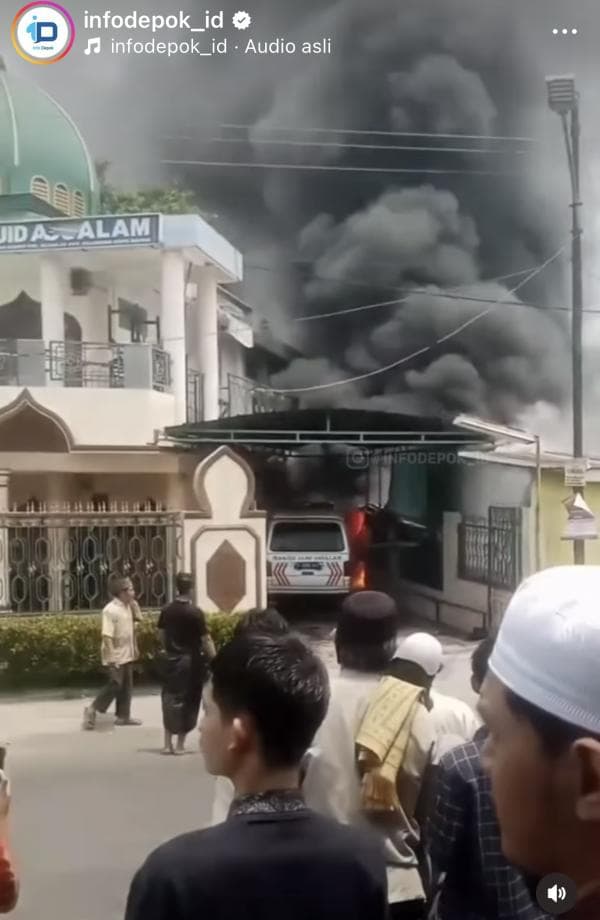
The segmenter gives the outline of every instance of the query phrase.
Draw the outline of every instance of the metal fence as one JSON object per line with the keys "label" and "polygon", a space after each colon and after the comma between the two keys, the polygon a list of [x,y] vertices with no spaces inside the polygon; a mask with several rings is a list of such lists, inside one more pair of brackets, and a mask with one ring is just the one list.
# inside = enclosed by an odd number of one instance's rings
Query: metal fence
{"label": "metal fence", "polygon": [[490,506],[487,518],[463,520],[459,525],[458,536],[458,574],[459,578],[502,590],[511,591],[516,588],[522,578],[522,513],[519,507]]}
{"label": "metal fence", "polygon": [[171,384],[170,360],[167,352],[155,345],[53,341],[49,343],[48,356],[51,380],[62,383],[65,387],[150,388],[162,392],[168,390]]}
{"label": "metal fence", "polygon": [[181,517],[175,512],[120,508],[113,505],[110,510],[40,510],[0,514],[0,606],[6,613],[44,613],[98,610],[108,601],[108,581],[112,573],[126,575],[132,579],[141,607],[158,608],[173,597],[174,579],[181,556]]}
{"label": "metal fence", "polygon": [[229,374],[227,386],[221,389],[221,417],[229,417],[240,415],[261,414],[287,410],[297,407],[298,400],[259,385],[247,378]]}

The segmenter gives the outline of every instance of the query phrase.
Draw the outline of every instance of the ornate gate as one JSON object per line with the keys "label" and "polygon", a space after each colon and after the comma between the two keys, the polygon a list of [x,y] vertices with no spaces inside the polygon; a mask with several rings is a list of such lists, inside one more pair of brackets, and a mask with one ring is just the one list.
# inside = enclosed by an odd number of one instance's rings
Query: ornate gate
{"label": "ornate gate", "polygon": [[487,518],[463,520],[459,526],[458,573],[460,578],[481,583],[500,590],[513,591],[521,581],[521,509],[517,507],[489,506]]}
{"label": "ornate gate", "polygon": [[463,579],[487,585],[488,593],[486,628],[492,628],[500,619],[510,595],[517,587],[522,577],[522,508],[515,507],[489,506],[487,518],[462,520],[458,530],[458,576]]}
{"label": "ornate gate", "polygon": [[111,506],[110,510],[84,510],[81,506],[64,510],[39,509],[0,514],[0,609],[21,613],[49,613],[99,610],[108,601],[108,580],[111,574],[122,574],[131,577],[142,609],[156,609],[172,598],[174,578],[181,556],[181,518],[178,513]]}

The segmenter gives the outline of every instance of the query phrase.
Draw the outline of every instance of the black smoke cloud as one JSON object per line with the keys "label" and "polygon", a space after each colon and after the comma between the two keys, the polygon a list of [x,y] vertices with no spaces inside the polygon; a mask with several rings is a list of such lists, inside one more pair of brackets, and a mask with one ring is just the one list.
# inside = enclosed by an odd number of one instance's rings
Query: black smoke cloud
{"label": "black smoke cloud", "polygon": [[[565,241],[568,212],[559,126],[545,110],[544,72],[581,72],[585,55],[581,45],[555,44],[550,27],[563,19],[564,5],[556,0],[408,0],[336,1],[255,0],[252,5],[254,39],[334,39],[331,57],[229,56],[225,59],[84,58],[69,58],[44,74],[45,85],[77,119],[96,156],[110,158],[121,184],[177,178],[196,189],[207,211],[218,214],[217,226],[244,252],[246,263],[245,297],[301,342],[306,356],[272,381],[276,388],[300,388],[345,380],[396,363],[395,369],[348,385],[319,390],[302,398],[330,405],[348,404],[431,412],[478,411],[507,422],[540,401],[561,405],[568,392],[568,337],[564,313],[502,305],[439,347],[434,342],[485,309],[485,304],[434,297],[435,292],[461,289],[470,296],[554,305],[567,303],[565,258],[509,298],[509,287],[484,280],[539,264]],[[429,150],[360,150],[335,144],[368,143],[430,147],[432,143],[376,134],[351,134],[344,130],[540,136],[543,142],[528,156],[516,144],[472,143],[493,153],[436,153]],[[160,167],[161,158],[420,170],[414,173]],[[599,18],[592,0],[579,0],[568,9],[583,35],[593,35]],[[317,127],[335,129],[324,146],[271,145],[273,128],[288,129],[280,138],[321,141],[324,136],[293,133]],[[248,126],[245,144],[214,143],[226,121]],[[595,64],[590,64],[581,85],[583,98],[592,98],[597,84]],[[397,298],[405,303],[345,314],[346,308]],[[337,311],[340,318],[299,323],[312,313]],[[506,175],[480,176],[443,173],[449,169],[487,171]],[[200,16],[206,5],[198,0],[184,0],[181,6]],[[431,345],[430,352],[398,365],[403,356]],[[124,0],[111,4],[115,12],[127,12],[132,4]],[[226,18],[240,5],[225,0]],[[98,0],[85,5],[92,13],[104,7]],[[468,146],[447,140],[446,147]]]}
{"label": "black smoke cloud", "polygon": [[414,64],[412,71],[390,75],[390,82],[393,104],[391,112],[391,124],[395,131],[417,131],[421,128],[441,133],[468,133],[484,135],[492,132],[497,111],[480,76],[473,71],[467,70],[452,56],[440,54],[425,56]]}
{"label": "black smoke cloud", "polygon": [[[340,317],[302,323],[308,352],[319,357],[297,362],[273,381],[279,389],[297,389],[305,401],[452,414],[465,409],[510,423],[524,408],[543,400],[561,405],[568,393],[567,336],[562,313],[502,303],[519,299],[509,288],[484,280],[540,264],[562,242],[542,202],[543,190],[519,143],[502,144],[481,140],[472,143],[489,151],[481,154],[398,151],[393,159],[379,151],[384,164],[424,170],[423,175],[382,176],[367,182],[359,174],[332,178],[310,200],[319,210],[297,233],[299,259],[307,264],[296,309],[306,315],[339,310]],[[362,55],[351,47],[333,75],[326,70],[312,99],[313,124],[323,124],[319,112],[329,113],[332,99],[344,86],[355,128],[428,133],[519,135],[524,129],[528,112],[543,100],[544,84],[520,40],[519,31],[496,6],[468,0],[432,1],[395,6],[379,3],[368,22],[351,3],[337,6],[346,25],[354,20]],[[564,261],[529,283],[522,293],[538,304],[562,302]],[[484,310],[486,304],[434,296],[458,288],[471,298],[501,302],[498,306],[446,342],[435,344]],[[294,112],[294,83],[279,88],[276,103],[279,126],[286,123],[282,113]],[[364,165],[357,152],[337,147],[337,165]],[[390,300],[395,294],[402,303],[373,310],[353,311],[360,303]],[[316,380],[327,381],[352,380],[348,385],[309,391]],[[492,176],[454,176],[451,169],[490,171]],[[306,190],[306,181],[280,178],[287,190],[302,187]],[[302,83],[302,112],[308,108],[306,75]],[[457,139],[435,142],[449,147],[469,146]],[[448,168],[450,173],[429,178],[428,171]],[[404,293],[425,286],[424,294]],[[426,350],[407,362],[401,358]]]}

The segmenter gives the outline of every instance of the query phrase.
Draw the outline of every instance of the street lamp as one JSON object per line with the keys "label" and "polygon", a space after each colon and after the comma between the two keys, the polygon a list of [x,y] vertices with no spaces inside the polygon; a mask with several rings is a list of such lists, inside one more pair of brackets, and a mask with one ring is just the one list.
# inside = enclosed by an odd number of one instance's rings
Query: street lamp
{"label": "street lamp", "polygon": [[541,445],[540,436],[517,428],[500,425],[472,416],[461,414],[454,419],[453,423],[456,427],[482,434],[486,434],[501,440],[506,440],[535,446],[536,484],[535,520],[535,563],[536,571],[541,570]]}
{"label": "street lamp", "polygon": [[[561,119],[565,141],[571,186],[572,234],[572,397],[573,419],[573,456],[575,460],[583,460],[583,410],[582,328],[583,314],[582,258],[582,230],[580,222],[580,128],[578,96],[573,75],[546,77],[549,106]],[[585,561],[585,544],[583,540],[574,540],[574,562],[582,565]],[[583,487],[577,486],[573,488],[575,494],[583,494]]]}

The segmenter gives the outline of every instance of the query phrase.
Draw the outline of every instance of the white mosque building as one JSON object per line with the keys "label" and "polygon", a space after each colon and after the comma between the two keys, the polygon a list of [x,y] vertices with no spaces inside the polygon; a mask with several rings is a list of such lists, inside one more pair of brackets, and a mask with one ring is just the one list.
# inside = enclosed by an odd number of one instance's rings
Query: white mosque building
{"label": "white mosque building", "polygon": [[61,106],[37,86],[13,76],[0,62],[0,468],[9,474],[8,503],[11,507],[25,502],[90,501],[100,493],[112,501],[144,501],[148,496],[171,507],[180,507],[178,458],[156,450],[156,432],[173,425],[248,411],[249,365],[255,375],[257,350],[250,311],[223,292],[222,285],[242,280],[243,256],[199,215],[99,215],[99,191],[93,160],[78,127]]}
{"label": "white mosque building", "polygon": [[[0,58],[0,609],[78,609],[96,605],[102,594],[111,521],[84,518],[86,514],[142,508],[159,512],[189,507],[193,456],[158,448],[157,433],[172,425],[253,412],[253,378],[259,379],[271,362],[286,361],[261,330],[253,331],[251,312],[220,287],[242,280],[242,255],[207,222],[197,215],[100,215],[98,181],[92,156],[76,124],[64,109],[40,88],[11,74]],[[160,535],[163,556],[170,539],[163,521],[146,519],[151,539]],[[69,559],[58,559],[55,536],[70,536]],[[158,604],[166,592],[159,578],[147,600]],[[164,563],[133,559],[133,568],[144,565],[159,575]],[[88,562],[81,563],[86,527],[92,541]],[[130,539],[139,521],[120,521]],[[63,572],[58,588],[52,569]],[[121,546],[120,555],[136,555]]]}

